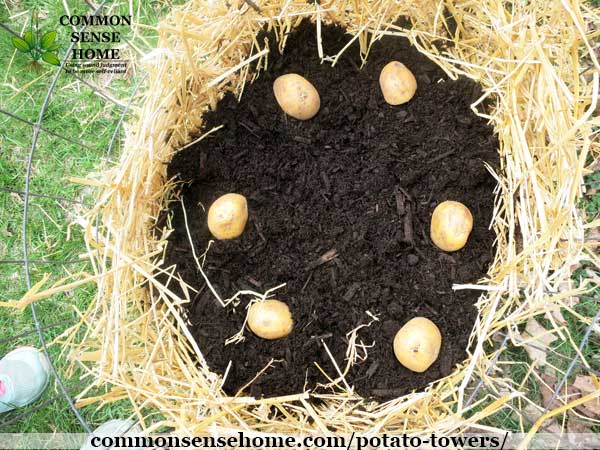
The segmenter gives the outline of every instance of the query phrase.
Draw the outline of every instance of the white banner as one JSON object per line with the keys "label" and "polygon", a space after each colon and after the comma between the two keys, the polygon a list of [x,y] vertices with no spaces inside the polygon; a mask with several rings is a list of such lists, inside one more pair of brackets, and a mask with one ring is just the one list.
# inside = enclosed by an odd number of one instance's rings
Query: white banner
{"label": "white banner", "polygon": [[[203,448],[232,449],[252,448],[337,449],[417,449],[421,450],[462,449],[517,449],[524,441],[526,434],[508,432],[496,434],[489,433],[452,435],[433,434],[423,435],[391,434],[367,435],[279,435],[253,432],[248,434],[239,432],[230,435],[198,436],[187,436],[167,434],[159,434],[147,435],[130,433],[119,436],[102,435],[96,436],[72,433],[0,433],[0,449],[87,449],[180,449]],[[567,433],[560,435],[549,433],[538,433],[530,441],[527,448],[544,450],[557,448],[564,449],[600,449],[600,433]]]}

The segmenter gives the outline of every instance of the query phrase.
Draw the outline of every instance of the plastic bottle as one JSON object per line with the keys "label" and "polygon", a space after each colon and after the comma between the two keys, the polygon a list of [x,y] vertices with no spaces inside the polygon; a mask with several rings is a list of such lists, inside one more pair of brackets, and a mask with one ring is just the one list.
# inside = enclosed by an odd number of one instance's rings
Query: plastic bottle
{"label": "plastic bottle", "polygon": [[50,367],[48,362],[44,355],[36,348],[23,346],[11,351],[0,360],[0,413],[4,412],[27,405],[37,400],[44,391],[48,383],[49,377]]}

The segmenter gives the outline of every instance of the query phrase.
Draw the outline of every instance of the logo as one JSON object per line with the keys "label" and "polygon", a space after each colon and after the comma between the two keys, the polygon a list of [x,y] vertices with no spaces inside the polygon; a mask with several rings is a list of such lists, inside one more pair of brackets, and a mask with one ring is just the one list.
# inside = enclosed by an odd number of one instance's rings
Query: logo
{"label": "logo", "polygon": [[21,36],[0,23],[3,28],[14,34],[12,38],[12,45],[20,52],[29,56],[35,69],[40,67],[40,61],[56,66],[60,66],[62,57],[57,56],[60,45],[57,41],[57,36],[63,36],[68,29],[71,46],[68,54],[64,55],[64,69],[67,73],[88,74],[126,74],[129,60],[121,53],[125,49],[123,34],[131,27],[132,21],[131,16],[116,15],[63,15],[58,18],[55,29],[45,30],[40,29],[37,10],[33,10],[27,31]]}
{"label": "logo", "polygon": [[68,60],[64,66],[67,73],[76,72],[80,75],[90,73],[101,74],[99,73],[120,74],[126,73],[128,60],[123,57],[122,50],[123,33],[131,27],[132,21],[131,16],[113,15],[62,15],[58,21],[60,26],[67,28],[71,27],[79,30],[70,33],[70,40],[73,45],[68,55]]}
{"label": "logo", "polygon": [[42,32],[39,27],[38,16],[37,12],[33,12],[30,21],[29,30],[24,35],[19,37],[15,36],[12,39],[13,46],[19,51],[23,53],[28,54],[34,63],[38,63],[40,59],[45,62],[52,65],[60,66],[60,61],[56,53],[59,48],[59,44],[55,42],[57,34],[56,30]]}

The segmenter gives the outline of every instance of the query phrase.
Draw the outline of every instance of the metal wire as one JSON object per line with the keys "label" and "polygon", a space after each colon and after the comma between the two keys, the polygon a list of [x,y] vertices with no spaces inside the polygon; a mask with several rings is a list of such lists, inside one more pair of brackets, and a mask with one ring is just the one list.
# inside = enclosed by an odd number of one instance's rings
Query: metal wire
{"label": "metal wire", "polygon": [[[62,197],[44,194],[29,192],[29,197],[35,197],[52,199],[58,201],[64,201],[68,202],[73,203],[83,204],[83,202],[78,200]],[[13,189],[4,187],[0,187],[0,191],[21,195],[25,195],[25,192],[23,191]]]}
{"label": "metal wire", "polygon": [[[74,140],[70,138],[43,127],[40,124],[39,128],[48,134],[53,136],[64,140],[75,145],[80,146],[89,150],[93,150],[93,148],[83,143]],[[0,113],[1,113],[14,119],[33,127],[37,126],[36,124],[17,115],[5,110],[0,107]]]}
{"label": "metal wire", "polygon": [[[600,372],[579,362],[579,352],[573,358],[569,358],[561,354],[550,348],[544,348],[533,343],[528,343],[527,346],[542,351],[548,351],[564,360],[568,359],[570,363],[561,380],[557,386],[550,401],[546,407],[545,412],[548,412],[550,407],[554,402],[558,396],[567,379],[575,367],[577,367],[589,373],[600,376]],[[510,340],[510,335],[506,333],[497,350],[497,352],[485,372],[486,377],[496,364],[502,352]],[[596,315],[588,326],[579,346],[580,353],[585,346],[594,327],[600,318],[600,310]],[[483,387],[484,379],[482,376],[479,380],[471,394],[465,402],[465,407],[469,406],[476,397],[479,391]]]}
{"label": "metal wire", "polygon": [[[0,344],[4,344],[9,342],[13,342],[19,339],[35,333],[38,331],[34,329],[29,331],[20,333],[11,336],[0,340]],[[42,327],[43,330],[46,330],[71,323],[73,321],[61,321],[53,324]]]}
{"label": "metal wire", "polygon": [[75,73],[71,73],[72,76],[90,88],[90,89],[98,94],[118,107],[123,109],[124,105],[116,100],[102,89],[95,85],[80,77]]}
{"label": "metal wire", "polygon": [[[6,429],[7,427],[24,419],[34,412],[39,410],[53,403],[61,398],[62,394],[60,393],[53,396],[34,406],[29,410],[25,412],[18,414],[6,421],[0,424],[0,430]],[[86,382],[84,381],[73,387],[73,390],[79,390],[80,388],[85,386]]]}
{"label": "metal wire", "polygon": [[[91,146],[62,135],[46,128],[41,125],[45,113],[49,104],[51,96],[60,76],[63,72],[69,55],[76,43],[71,43],[60,65],[51,82],[38,115],[37,122],[32,122],[4,109],[0,109],[0,113],[32,127],[32,138],[30,150],[27,160],[25,178],[25,187],[23,191],[1,186],[0,191],[16,194],[23,196],[22,250],[24,259],[0,260],[0,264],[22,264],[24,267],[27,289],[31,289],[32,284],[31,279],[30,265],[39,264],[62,264],[85,263],[85,260],[67,260],[57,261],[28,259],[28,217],[30,198],[35,197],[48,198],[53,200],[81,204],[85,203],[78,200],[32,192],[30,189],[33,177],[32,172],[33,162],[41,131],[70,143],[89,150],[94,150]],[[10,342],[31,334],[37,334],[44,354],[48,361],[60,393],[32,407],[26,411],[1,424],[0,429],[5,428],[62,397],[64,397],[73,413],[86,432],[91,433],[91,428],[76,407],[73,398],[66,389],[65,384],[49,354],[43,331],[65,323],[60,323],[42,327],[34,303],[30,307],[35,328],[31,331],[12,336],[0,341],[0,343]],[[98,94],[104,99],[111,102],[122,110],[110,140],[103,162],[104,168],[107,164],[118,137],[120,129],[129,111],[141,84],[145,80],[145,75],[137,82],[126,104],[121,103],[104,90],[80,77],[75,73],[69,74]],[[98,6],[93,5],[94,16],[106,5],[106,0]],[[14,31],[0,23],[2,28],[13,35],[18,36]],[[87,28],[84,24],[79,31],[80,33]]]}
{"label": "metal wire", "polygon": [[[503,342],[500,345],[498,350],[491,363],[486,370],[485,375],[487,376],[492,368],[495,366],[502,352],[508,343],[509,339],[508,333],[504,338]],[[482,387],[484,382],[483,376],[478,382],[473,391],[465,403],[465,408],[468,407],[475,398],[479,391]]]}
{"label": "metal wire", "polygon": [[[32,164],[35,153],[42,121],[47,108],[54,88],[65,67],[68,57],[76,42],[71,42],[52,81],[42,104],[37,121],[33,129],[31,147],[27,161],[25,183],[22,232],[22,243],[24,266],[27,289],[31,289],[32,284],[28,258],[28,223],[29,193],[31,181],[32,168]],[[57,385],[60,391],[68,403],[75,416],[86,432],[91,433],[91,429],[76,407],[63,382],[53,361],[49,354],[47,346],[36,310],[35,303],[31,303],[30,306],[32,316],[42,349],[49,363],[52,372],[56,380]],[[105,0],[95,9],[94,14],[100,11],[103,7],[107,0]],[[80,33],[87,29],[85,24],[79,30]]]}
{"label": "metal wire", "polygon": [[[0,260],[0,264],[23,264],[25,273],[27,289],[31,289],[32,284],[31,279],[30,265],[39,264],[60,264],[85,263],[85,260],[65,260],[61,261],[43,260],[33,260],[28,257],[28,216],[30,197],[38,197],[83,204],[83,201],[32,192],[30,188],[32,181],[32,168],[40,132],[44,132],[73,144],[89,150],[95,150],[88,145],[45,128],[41,124],[52,94],[59,77],[63,72],[69,55],[76,43],[71,43],[65,54],[57,71],[52,80],[39,112],[37,122],[32,122],[6,110],[0,109],[0,113],[26,124],[32,127],[32,138],[30,150],[27,160],[24,192],[6,187],[0,187],[0,191],[17,194],[24,197],[23,202],[22,245],[23,259]],[[40,322],[35,305],[33,302],[30,306],[35,329],[31,331],[12,336],[0,342],[1,343],[12,341],[24,336],[36,333],[40,342],[44,354],[50,364],[51,371],[56,381],[59,390],[59,394],[32,407],[27,411],[18,415],[7,422],[0,424],[0,429],[5,428],[62,397],[68,402],[70,408],[78,421],[87,433],[92,432],[91,428],[76,407],[75,403],[49,354],[43,331],[62,324],[55,324],[43,327]],[[122,125],[130,110],[133,100],[146,76],[142,76],[133,89],[126,104],[121,103],[104,90],[80,77],[75,73],[69,74],[98,94],[104,99],[119,107],[122,111],[112,134],[103,162],[103,168],[107,165],[116,142]],[[106,0],[98,6],[94,6],[94,16],[106,5]],[[19,35],[3,25],[2,27],[14,35]],[[87,28],[84,24],[79,31],[80,33]]]}
{"label": "metal wire", "polygon": [[[50,264],[50,265],[54,264],[58,265],[69,264],[81,263],[85,263],[88,261],[81,259],[74,259],[72,260],[29,260],[28,263],[31,264]],[[0,264],[5,265],[18,265],[25,264],[25,260],[18,259],[16,260],[0,260]]]}
{"label": "metal wire", "polygon": [[[548,412],[568,378],[574,368],[578,363],[579,358],[579,354],[585,346],[593,329],[597,322],[600,318],[600,309],[591,322],[586,331],[583,337],[579,346],[579,350],[573,358],[570,364],[564,374],[560,382],[557,386],[546,408],[545,407],[545,412]],[[589,369],[585,366],[582,366],[587,369]]]}

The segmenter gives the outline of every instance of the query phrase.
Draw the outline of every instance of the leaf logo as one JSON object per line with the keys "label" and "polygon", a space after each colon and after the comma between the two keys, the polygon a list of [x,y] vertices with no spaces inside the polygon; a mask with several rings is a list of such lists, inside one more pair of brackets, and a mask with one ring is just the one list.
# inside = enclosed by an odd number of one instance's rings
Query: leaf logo
{"label": "leaf logo", "polygon": [[16,36],[12,38],[12,44],[18,51],[30,55],[31,59],[36,63],[40,59],[49,64],[60,66],[60,60],[55,52],[59,49],[59,44],[55,42],[57,34],[54,30],[42,34],[39,28],[37,14],[34,13],[30,25],[30,30],[20,37]]}

